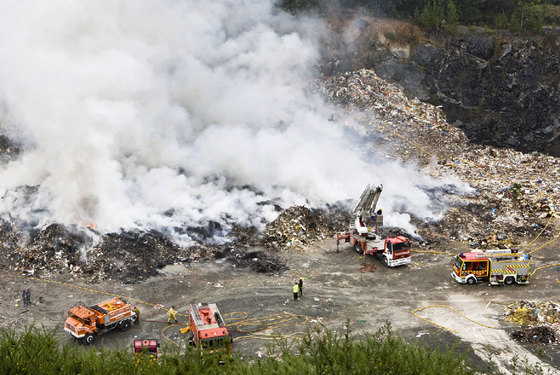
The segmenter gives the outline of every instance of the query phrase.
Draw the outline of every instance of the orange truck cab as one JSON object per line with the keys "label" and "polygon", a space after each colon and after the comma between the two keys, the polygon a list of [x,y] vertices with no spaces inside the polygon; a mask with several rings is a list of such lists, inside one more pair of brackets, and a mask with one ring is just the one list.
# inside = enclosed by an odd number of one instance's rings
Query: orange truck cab
{"label": "orange truck cab", "polygon": [[95,340],[95,336],[106,332],[116,328],[125,331],[131,328],[132,324],[138,321],[138,317],[132,306],[125,301],[115,297],[111,299],[92,306],[89,308],[79,305],[70,309],[66,318],[64,330],[69,333],[74,337],[82,341],[86,344],[92,344]]}
{"label": "orange truck cab", "polygon": [[188,308],[190,324],[189,343],[194,346],[200,349],[201,353],[205,354],[212,353],[224,353],[228,355],[232,353],[232,341],[228,330],[222,316],[219,311],[216,304],[203,303],[198,305],[190,304]]}

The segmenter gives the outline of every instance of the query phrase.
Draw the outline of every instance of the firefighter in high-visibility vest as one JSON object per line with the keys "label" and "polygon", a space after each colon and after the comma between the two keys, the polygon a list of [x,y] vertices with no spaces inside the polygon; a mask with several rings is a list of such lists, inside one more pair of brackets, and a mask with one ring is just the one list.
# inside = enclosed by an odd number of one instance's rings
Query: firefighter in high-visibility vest
{"label": "firefighter in high-visibility vest", "polygon": [[298,295],[299,289],[298,282],[296,281],[293,287],[293,296],[294,300],[297,300],[298,299]]}
{"label": "firefighter in high-visibility vest", "polygon": [[176,318],[176,313],[174,309],[174,306],[172,306],[168,311],[169,315],[168,322],[168,324],[171,324],[171,321],[174,320],[176,324],[178,322]]}
{"label": "firefighter in high-visibility vest", "polygon": [[136,306],[134,306],[132,310],[133,310],[133,311],[136,315],[137,316],[135,322],[135,324],[139,324],[140,320],[140,311],[138,307]]}

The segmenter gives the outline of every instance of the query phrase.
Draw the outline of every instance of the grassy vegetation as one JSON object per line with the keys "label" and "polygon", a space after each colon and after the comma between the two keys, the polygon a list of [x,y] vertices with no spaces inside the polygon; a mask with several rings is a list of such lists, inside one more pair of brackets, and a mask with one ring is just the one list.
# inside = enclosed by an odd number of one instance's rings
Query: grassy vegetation
{"label": "grassy vegetation", "polygon": [[221,365],[217,357],[202,357],[194,350],[190,349],[181,354],[173,347],[165,347],[158,363],[143,356],[135,357],[128,348],[114,350],[78,345],[61,345],[56,339],[53,332],[31,327],[18,336],[12,331],[2,330],[0,338],[0,369],[2,374],[185,374],[339,374],[459,374],[464,375],[475,374],[465,361],[465,356],[450,349],[444,351],[408,344],[387,327],[361,340],[351,339],[349,330],[342,336],[329,331],[310,333],[297,342],[280,341],[269,347],[269,355],[266,359],[245,360],[235,356]]}
{"label": "grassy vegetation", "polygon": [[[268,347],[268,356],[263,359],[243,359],[237,355],[223,362],[220,357],[202,356],[190,347],[181,353],[175,346],[164,346],[160,354],[160,360],[156,361],[142,355],[136,356],[132,354],[132,348],[110,349],[95,347],[85,347],[79,344],[69,345],[60,345],[53,332],[31,326],[19,335],[10,330],[2,330],[0,336],[0,374],[26,374],[56,375],[73,374],[174,374],[295,374],[372,374],[427,375],[452,374],[471,375],[478,373],[468,364],[466,351],[459,353],[454,347],[441,350],[408,343],[387,326],[360,340],[353,339],[348,328],[343,335],[329,331],[309,333],[300,340],[290,342],[283,339]],[[544,374],[540,366],[533,367],[515,358],[514,374]]]}

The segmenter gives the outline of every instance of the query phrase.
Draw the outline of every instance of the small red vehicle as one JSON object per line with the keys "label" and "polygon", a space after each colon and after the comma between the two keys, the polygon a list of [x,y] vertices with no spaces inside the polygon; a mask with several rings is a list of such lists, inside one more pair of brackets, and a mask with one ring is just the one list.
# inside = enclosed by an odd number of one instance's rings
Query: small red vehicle
{"label": "small red vehicle", "polygon": [[153,339],[147,339],[143,340],[134,340],[134,353],[139,354],[146,353],[150,358],[157,359],[158,357],[158,349],[160,345],[157,340]]}

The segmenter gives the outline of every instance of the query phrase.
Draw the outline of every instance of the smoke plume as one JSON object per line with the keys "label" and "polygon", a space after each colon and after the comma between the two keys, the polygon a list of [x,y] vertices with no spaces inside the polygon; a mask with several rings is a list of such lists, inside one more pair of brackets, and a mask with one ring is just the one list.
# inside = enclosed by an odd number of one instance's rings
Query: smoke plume
{"label": "smoke plume", "polygon": [[[388,223],[407,225],[408,218],[391,214],[391,207],[400,206],[421,217],[437,217],[428,197],[420,187],[440,184],[396,162],[364,157],[360,139],[349,137],[338,123],[327,121],[333,110],[308,85],[316,73],[319,55],[315,36],[324,31],[320,21],[296,19],[275,9],[273,0],[158,1],[154,0],[121,1],[5,0],[0,5],[0,130],[22,145],[23,151],[18,159],[0,167],[0,214],[34,221],[41,226],[55,221],[66,224],[95,224],[101,232],[128,228],[174,228],[216,221],[226,228],[233,223],[261,226],[276,216],[274,205],[306,204],[312,207],[349,198],[357,199],[367,182],[385,185],[381,201]],[[35,187],[31,194],[25,186]]]}

